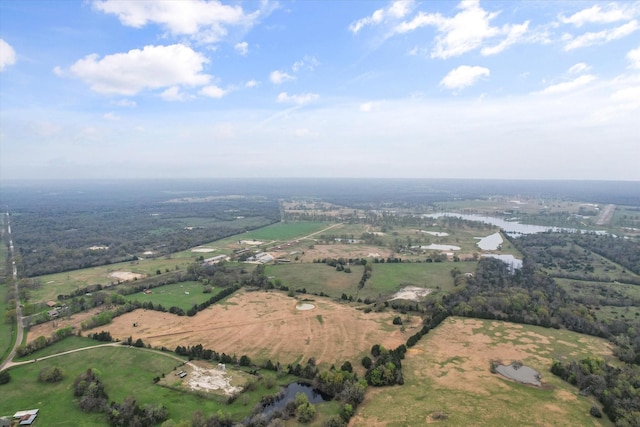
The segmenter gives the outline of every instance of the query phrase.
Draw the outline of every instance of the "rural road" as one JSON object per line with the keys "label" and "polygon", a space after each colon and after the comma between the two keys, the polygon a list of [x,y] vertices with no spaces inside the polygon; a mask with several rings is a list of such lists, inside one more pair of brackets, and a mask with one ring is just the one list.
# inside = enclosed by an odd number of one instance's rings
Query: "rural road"
{"label": "rural road", "polygon": [[[69,354],[93,349],[103,347],[126,347],[122,342],[110,342],[112,343],[101,344],[93,346],[80,348],[58,353],[51,355],[29,360],[17,362],[7,360],[3,366],[3,370],[5,368],[33,363]],[[161,354],[183,363],[188,362],[183,359],[170,353],[164,352],[158,350],[128,346],[128,348],[141,351],[146,351],[158,354]]]}
{"label": "rural road", "polygon": [[9,212],[7,210],[6,215],[8,237],[10,242],[9,251],[9,256],[12,262],[12,276],[15,289],[16,303],[17,336],[13,348],[7,358],[0,365],[0,371],[11,365],[13,358],[15,357],[17,348],[21,345],[24,333],[22,314],[19,295],[17,273],[17,267],[15,262],[13,241],[11,233],[10,216]]}

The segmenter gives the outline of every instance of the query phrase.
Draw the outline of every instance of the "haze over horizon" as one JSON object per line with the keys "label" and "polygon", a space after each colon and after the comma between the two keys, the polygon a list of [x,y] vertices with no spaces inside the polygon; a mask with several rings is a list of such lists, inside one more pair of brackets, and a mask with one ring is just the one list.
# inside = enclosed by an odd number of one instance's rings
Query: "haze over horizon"
{"label": "haze over horizon", "polygon": [[619,2],[385,1],[244,1],[22,1],[8,0],[0,3],[0,179],[55,179],[293,177],[457,178],[640,181],[640,1]]}

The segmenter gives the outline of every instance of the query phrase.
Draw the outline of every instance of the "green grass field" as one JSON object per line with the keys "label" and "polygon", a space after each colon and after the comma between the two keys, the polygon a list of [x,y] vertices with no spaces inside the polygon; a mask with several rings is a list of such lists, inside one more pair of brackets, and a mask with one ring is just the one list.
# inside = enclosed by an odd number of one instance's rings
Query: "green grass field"
{"label": "green grass field", "polygon": [[72,335],[67,337],[51,346],[46,347],[33,353],[23,357],[18,357],[14,358],[14,361],[24,361],[31,360],[64,352],[81,348],[91,347],[104,344],[104,342],[97,341],[89,338]]}
{"label": "green grass field", "polygon": [[330,224],[322,222],[312,222],[302,221],[300,222],[290,222],[278,223],[265,227],[245,233],[241,235],[243,240],[248,240],[252,239],[261,240],[276,240],[281,241],[304,237],[305,236],[319,231],[329,226]]}
{"label": "green grass field", "polygon": [[318,293],[322,292],[336,298],[340,297],[344,293],[362,298],[376,298],[380,296],[388,296],[403,287],[411,285],[420,287],[438,289],[444,292],[451,290],[454,284],[450,271],[457,266],[463,273],[475,271],[476,262],[463,262],[457,263],[445,262],[443,263],[401,263],[393,264],[389,263],[373,264],[372,276],[362,289],[358,291],[358,283],[362,275],[363,267],[358,265],[352,266],[352,273],[337,272],[334,268],[324,264],[292,264],[270,265],[266,267],[265,273],[282,281],[282,284],[292,289],[306,288],[308,293]]}
{"label": "green grass field", "polygon": [[395,292],[405,286],[414,286],[439,290],[445,292],[450,291],[454,286],[454,279],[450,273],[453,268],[459,268],[462,273],[471,273],[475,271],[478,262],[460,262],[456,263],[446,262],[441,263],[395,263],[373,264],[372,276],[366,283],[360,294],[364,296],[383,295]]}
{"label": "green grass field", "polygon": [[265,275],[281,280],[282,284],[292,289],[306,288],[307,292],[312,293],[318,293],[323,292],[333,297],[340,297],[343,292],[349,294],[356,294],[358,282],[362,276],[363,267],[359,266],[352,266],[352,273],[337,272],[334,268],[324,264],[310,263],[312,264],[291,264],[267,265],[265,271]]}
{"label": "green grass field", "polygon": [[195,304],[199,304],[218,294],[224,288],[214,287],[211,293],[206,294],[202,292],[204,288],[201,282],[190,281],[188,282],[182,282],[163,286],[151,289],[151,294],[145,294],[141,292],[125,296],[127,301],[139,301],[142,303],[149,301],[154,304],[161,304],[167,309],[173,306],[181,307],[185,312]]}
{"label": "green grass field", "polygon": [[[180,391],[179,387],[166,387],[154,384],[152,380],[155,376],[169,375],[180,363],[172,352],[166,354],[122,346],[94,348],[11,368],[11,382],[0,387],[0,415],[10,415],[19,410],[39,408],[38,424],[50,426],[108,426],[106,416],[99,414],[90,414],[82,412],[74,401],[72,383],[76,376],[90,368],[96,371],[104,383],[110,401],[122,401],[126,396],[134,395],[139,404],[163,404],[168,408],[170,418],[175,421],[190,420],[193,413],[200,411],[207,417],[219,411],[230,415],[237,422],[247,417],[263,396],[276,394],[279,390],[278,385],[285,385],[298,379],[289,375],[275,379],[275,386],[270,388],[262,381],[243,372],[236,372],[229,368],[242,382],[255,381],[255,385],[231,404],[224,403],[227,399],[212,395],[208,397],[185,391]],[[41,369],[54,366],[62,368],[65,377],[61,382],[53,384],[41,384],[36,379]],[[318,416],[313,425],[321,425],[322,420],[337,412],[337,405],[332,402],[318,405]],[[77,345],[82,338],[67,339],[48,348],[56,353],[68,349],[70,344]],[[273,372],[263,371],[263,377],[274,376]],[[32,355],[43,357],[44,350]]]}
{"label": "green grass field", "polygon": [[[365,402],[359,409],[353,425],[416,426],[434,422],[455,426],[536,426],[540,425],[587,426],[613,426],[606,418],[598,419],[589,416],[589,407],[597,404],[593,398],[579,396],[578,389],[549,373],[552,358],[578,358],[594,354],[602,354],[609,348],[604,340],[566,331],[506,323],[451,317],[423,338],[408,353],[403,365],[405,384],[401,387],[391,387],[369,391]],[[520,384],[489,372],[489,360],[494,359],[509,363],[516,358],[542,373],[543,388]],[[433,416],[438,413],[445,414],[446,420],[437,421]]]}

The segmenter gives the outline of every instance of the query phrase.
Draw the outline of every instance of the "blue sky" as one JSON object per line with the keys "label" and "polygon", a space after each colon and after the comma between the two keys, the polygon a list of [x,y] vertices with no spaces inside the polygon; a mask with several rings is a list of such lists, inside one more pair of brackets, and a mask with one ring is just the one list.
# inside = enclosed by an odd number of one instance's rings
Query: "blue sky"
{"label": "blue sky", "polygon": [[640,180],[640,1],[612,2],[574,1],[247,1],[243,2],[193,1],[53,1],[5,0],[0,3],[0,179],[109,178],[304,177],[367,177]]}

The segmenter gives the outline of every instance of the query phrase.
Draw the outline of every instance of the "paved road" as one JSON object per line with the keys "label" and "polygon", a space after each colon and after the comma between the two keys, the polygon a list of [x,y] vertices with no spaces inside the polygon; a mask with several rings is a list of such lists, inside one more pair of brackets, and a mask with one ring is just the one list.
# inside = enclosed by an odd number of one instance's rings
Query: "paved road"
{"label": "paved road", "polygon": [[22,312],[19,295],[18,284],[17,267],[15,263],[13,240],[11,234],[10,216],[9,212],[6,212],[7,227],[9,242],[10,240],[10,251],[9,256],[12,261],[12,275],[15,288],[16,304],[17,334],[16,340],[13,348],[8,357],[0,365],[0,371],[11,365],[14,357],[15,357],[17,348],[21,345],[23,339],[24,331]]}

